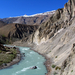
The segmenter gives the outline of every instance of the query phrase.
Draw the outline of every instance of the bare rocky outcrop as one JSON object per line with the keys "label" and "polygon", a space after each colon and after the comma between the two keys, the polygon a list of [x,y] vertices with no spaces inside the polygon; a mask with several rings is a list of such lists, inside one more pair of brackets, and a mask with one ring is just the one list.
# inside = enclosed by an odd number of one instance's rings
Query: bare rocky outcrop
{"label": "bare rocky outcrop", "polygon": [[[64,28],[64,29],[72,24],[72,21],[75,15],[75,7],[74,9],[75,5],[75,1],[73,0],[69,0],[68,3],[67,2],[64,6],[64,8],[60,9],[57,10],[54,15],[51,16],[49,20],[44,23],[41,24],[36,32],[32,35],[31,34],[32,38],[30,38],[30,43],[32,41],[34,43],[38,44],[42,42],[43,41],[45,41],[49,39],[54,36],[55,33],[59,30],[63,28]],[[31,39],[32,39],[32,40],[31,41]],[[37,41],[36,42],[36,40],[37,40]]]}
{"label": "bare rocky outcrop", "polygon": [[75,60],[75,43],[74,43],[72,48],[71,51],[70,55],[67,57],[67,60],[66,58],[62,65],[61,70],[61,71],[60,75],[74,75],[75,73],[75,68],[74,70],[75,62],[74,64]]}
{"label": "bare rocky outcrop", "polygon": [[[75,70],[73,66],[74,66],[74,64],[70,64],[72,62],[73,63],[74,63],[75,59],[74,58],[75,55],[72,48],[74,43],[75,43],[75,23],[72,24],[68,27],[65,29],[63,28],[58,31],[53,37],[42,43],[36,45],[36,43],[33,47],[33,49],[39,52],[40,53],[46,55],[49,59],[50,57],[51,67],[51,75],[56,75],[54,74],[59,75],[74,75],[75,74],[74,70]],[[70,56],[73,55],[72,57]],[[69,63],[70,65],[69,67]],[[71,61],[68,61],[69,60]]]}

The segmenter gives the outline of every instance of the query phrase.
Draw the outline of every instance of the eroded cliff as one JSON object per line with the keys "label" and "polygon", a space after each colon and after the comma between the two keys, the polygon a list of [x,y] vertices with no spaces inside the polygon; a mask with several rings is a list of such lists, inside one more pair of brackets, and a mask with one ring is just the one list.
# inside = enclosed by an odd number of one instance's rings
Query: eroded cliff
{"label": "eroded cliff", "polygon": [[75,67],[74,69],[75,63],[74,65],[75,60],[74,55],[75,57],[75,51],[74,51],[75,49],[73,45],[74,45],[75,41],[75,0],[70,0],[65,4],[64,8],[60,9],[59,8],[51,18],[50,16],[50,19],[44,23],[40,25],[38,29],[37,28],[36,32],[31,35],[32,36],[28,38],[27,43],[28,43],[32,42],[30,43],[35,45],[33,47],[34,50],[39,52],[40,53],[46,55],[49,59],[50,57],[51,67],[51,75],[75,75]]}
{"label": "eroded cliff", "polygon": [[[32,35],[30,36],[33,38],[30,38],[30,42],[32,42],[38,44],[43,42],[49,39],[54,36],[55,33],[59,30],[63,28],[64,28],[64,29],[72,24],[72,21],[74,17],[75,13],[75,7],[74,9],[75,5],[75,1],[73,0],[69,0],[68,3],[65,4],[64,8],[60,9],[59,8],[51,18],[50,16],[50,19],[44,23],[40,25],[37,31]],[[32,40],[31,41],[31,39],[32,39]]]}

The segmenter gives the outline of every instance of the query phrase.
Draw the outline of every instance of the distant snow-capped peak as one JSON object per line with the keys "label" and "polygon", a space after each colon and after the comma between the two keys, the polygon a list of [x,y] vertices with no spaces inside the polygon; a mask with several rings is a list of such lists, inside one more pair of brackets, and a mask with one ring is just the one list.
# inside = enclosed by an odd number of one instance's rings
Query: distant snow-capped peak
{"label": "distant snow-capped peak", "polygon": [[10,17],[8,18],[12,18],[23,17],[33,17],[37,16],[44,15],[54,14],[56,10],[52,10],[54,11],[48,11],[43,13],[39,13],[31,15],[26,15],[26,14],[22,16]]}
{"label": "distant snow-capped peak", "polygon": [[26,14],[22,16],[25,17],[32,17],[40,15],[45,15],[54,14],[56,10],[52,10],[54,11],[49,11],[42,13],[40,13],[32,15],[26,15]]}

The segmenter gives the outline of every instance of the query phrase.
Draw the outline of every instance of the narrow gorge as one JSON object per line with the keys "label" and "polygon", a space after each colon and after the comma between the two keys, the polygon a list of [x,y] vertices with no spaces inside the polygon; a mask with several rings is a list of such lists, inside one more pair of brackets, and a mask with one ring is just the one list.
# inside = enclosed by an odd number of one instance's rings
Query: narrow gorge
{"label": "narrow gorge", "polygon": [[55,14],[50,17],[50,19],[40,25],[38,29],[37,29],[35,33],[31,34],[28,39],[29,40],[22,39],[22,41],[14,43],[14,44],[24,46],[28,44],[30,46],[32,46],[32,49],[48,57],[49,59],[50,57],[50,64],[51,62],[50,66],[51,70],[49,74],[47,75],[74,75],[75,73],[75,67],[74,69],[75,64],[74,63],[75,59],[74,55],[75,57],[74,49],[75,51],[74,47],[75,41],[75,0],[69,0],[64,6],[64,8],[56,10]]}

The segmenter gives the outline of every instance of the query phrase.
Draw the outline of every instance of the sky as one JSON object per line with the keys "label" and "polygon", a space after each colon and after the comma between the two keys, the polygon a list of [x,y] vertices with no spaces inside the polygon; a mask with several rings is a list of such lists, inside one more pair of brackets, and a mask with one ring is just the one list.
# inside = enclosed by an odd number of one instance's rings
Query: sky
{"label": "sky", "polygon": [[31,15],[39,13],[43,13],[49,11],[56,10],[60,8],[63,8],[65,3],[69,1],[67,0],[0,0],[0,18],[6,18],[10,17],[21,16],[26,14],[27,15]]}

